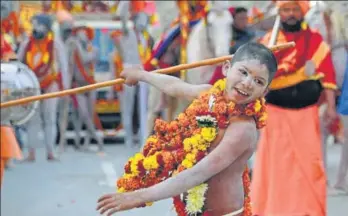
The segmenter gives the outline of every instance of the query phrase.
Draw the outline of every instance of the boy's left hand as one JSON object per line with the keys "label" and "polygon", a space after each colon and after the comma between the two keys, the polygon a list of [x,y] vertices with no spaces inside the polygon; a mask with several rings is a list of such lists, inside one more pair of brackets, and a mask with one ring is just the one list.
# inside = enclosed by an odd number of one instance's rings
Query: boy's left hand
{"label": "boy's left hand", "polygon": [[110,216],[115,213],[121,211],[127,210],[138,207],[140,205],[137,201],[137,197],[136,196],[132,196],[132,193],[115,193],[111,194],[108,194],[103,196],[98,199],[98,205],[97,210],[100,211],[100,214],[103,214],[108,211],[107,216]]}

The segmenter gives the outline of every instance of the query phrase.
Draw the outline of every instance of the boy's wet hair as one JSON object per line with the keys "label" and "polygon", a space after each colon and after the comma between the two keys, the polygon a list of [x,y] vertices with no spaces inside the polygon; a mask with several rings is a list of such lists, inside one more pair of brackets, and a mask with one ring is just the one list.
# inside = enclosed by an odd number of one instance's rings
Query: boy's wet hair
{"label": "boy's wet hair", "polygon": [[261,64],[265,64],[269,73],[269,78],[268,82],[270,83],[272,80],[277,70],[277,61],[272,51],[268,48],[262,44],[254,42],[249,42],[243,45],[237,50],[232,59],[231,64],[232,65],[237,62],[245,60],[259,60]]}

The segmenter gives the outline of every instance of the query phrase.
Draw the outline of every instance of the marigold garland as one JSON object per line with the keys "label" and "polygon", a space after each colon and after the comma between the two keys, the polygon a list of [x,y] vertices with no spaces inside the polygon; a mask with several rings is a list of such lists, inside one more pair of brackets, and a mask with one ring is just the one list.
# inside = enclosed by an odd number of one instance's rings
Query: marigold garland
{"label": "marigold garland", "polygon": [[[61,78],[59,73],[51,70],[53,65],[54,57],[54,36],[52,32],[49,32],[45,38],[41,41],[36,44],[36,39],[31,36],[28,44],[25,51],[26,54],[23,63],[27,64],[34,72],[37,77],[39,78],[40,82],[40,87],[43,89],[47,88],[51,83],[56,81],[59,83]],[[38,52],[41,52],[42,54],[38,64],[34,65],[34,58]]]}
{"label": "marigold garland", "polygon": [[[136,154],[130,158],[124,168],[125,174],[117,182],[118,192],[121,193],[149,187],[192,167],[207,155],[210,145],[215,139],[220,129],[226,128],[229,124],[229,119],[233,116],[244,115],[254,117],[258,129],[265,125],[266,116],[265,103],[264,99],[257,100],[246,105],[237,105],[232,102],[225,101],[224,92],[227,80],[223,79],[217,82],[211,90],[200,95],[198,99],[194,100],[191,105],[172,122],[166,122],[159,119],[155,121],[154,134],[148,138],[142,152]],[[189,190],[184,203],[180,196],[173,197],[174,206],[178,215],[183,216],[200,213],[207,216],[208,212],[204,212],[205,194],[208,188],[208,184],[204,183]],[[251,207],[249,193],[250,180],[247,167],[242,175],[245,193],[244,212],[244,216],[251,216]],[[152,204],[148,203],[139,207],[142,207]]]}

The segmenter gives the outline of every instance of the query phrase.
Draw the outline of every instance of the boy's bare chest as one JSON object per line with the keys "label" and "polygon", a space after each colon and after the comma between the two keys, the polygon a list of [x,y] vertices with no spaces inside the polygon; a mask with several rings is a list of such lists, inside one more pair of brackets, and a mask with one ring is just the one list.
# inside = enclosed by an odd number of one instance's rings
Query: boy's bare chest
{"label": "boy's bare chest", "polygon": [[[208,181],[209,187],[207,194],[207,207],[214,211],[221,212],[219,211],[225,212],[226,209],[232,210],[236,210],[240,208],[243,204],[243,200],[244,194],[242,177],[246,162],[252,153],[250,151],[242,155],[235,161],[224,170],[214,176]],[[225,133],[225,129],[219,129],[217,137],[211,145],[209,152],[213,151],[218,145],[221,141]]]}

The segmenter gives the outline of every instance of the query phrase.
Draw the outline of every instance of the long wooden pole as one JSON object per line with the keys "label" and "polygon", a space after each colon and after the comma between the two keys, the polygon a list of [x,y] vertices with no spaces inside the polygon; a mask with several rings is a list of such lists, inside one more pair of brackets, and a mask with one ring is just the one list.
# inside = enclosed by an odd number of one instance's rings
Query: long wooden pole
{"label": "long wooden pole", "polygon": [[[100,88],[111,86],[123,83],[124,79],[119,78],[119,79],[110,80],[110,81],[101,82],[81,87],[50,93],[34,96],[27,97],[2,103],[1,102],[0,108],[5,108],[25,104],[36,101],[57,97],[61,97],[85,92]],[[218,57],[187,64],[183,64],[162,69],[155,70],[151,72],[157,73],[168,74],[183,70],[194,68],[202,66],[213,65],[229,60],[234,56],[232,55],[228,55],[226,56]],[[286,43],[270,47],[271,51],[276,51],[286,49],[294,46],[296,44],[293,42]]]}
{"label": "long wooden pole", "polygon": [[271,37],[268,45],[270,47],[274,46],[276,44],[278,36],[280,29],[280,15],[277,15],[276,18],[272,31]]}

